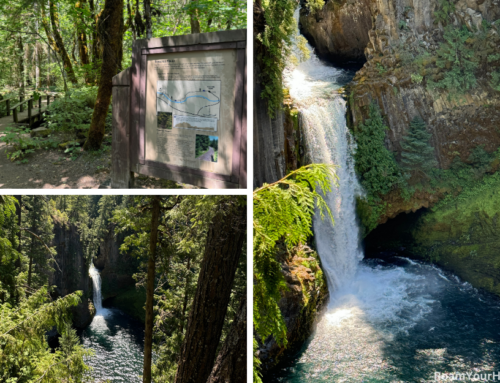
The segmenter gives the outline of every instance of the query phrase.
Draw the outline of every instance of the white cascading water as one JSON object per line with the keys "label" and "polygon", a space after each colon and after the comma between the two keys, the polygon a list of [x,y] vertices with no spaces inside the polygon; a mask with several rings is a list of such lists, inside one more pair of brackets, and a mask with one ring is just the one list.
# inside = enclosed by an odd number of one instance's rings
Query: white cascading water
{"label": "white cascading water", "polygon": [[[430,312],[433,301],[421,290],[424,277],[406,272],[404,268],[388,268],[361,263],[364,257],[360,242],[360,232],[356,215],[356,197],[364,194],[355,172],[353,155],[356,149],[355,141],[346,125],[346,103],[342,97],[340,88],[352,79],[352,73],[325,64],[318,59],[307,43],[311,58],[297,66],[286,70],[284,78],[294,104],[300,110],[302,133],[305,137],[306,155],[309,162],[335,164],[339,183],[332,186],[332,191],[324,197],[332,212],[335,220],[333,227],[329,219],[322,220],[317,213],[314,219],[314,229],[316,246],[327,281],[330,293],[328,312],[320,320],[314,335],[296,365],[311,366],[314,372],[306,377],[336,378],[345,377],[354,371],[358,371],[345,381],[359,382],[364,375],[385,379],[388,367],[384,355],[385,342],[390,341],[398,333],[406,333],[423,317]],[[298,23],[299,9],[294,13]]]}
{"label": "white cascading water", "polygon": [[89,273],[92,279],[93,285],[93,299],[95,310],[96,308],[96,313],[100,313],[102,310],[102,305],[101,284],[101,280],[99,271],[95,268],[95,267],[92,262],[91,265],[89,269]]}
{"label": "white cascading water", "polygon": [[[285,73],[285,82],[290,91],[290,95],[301,114],[302,129],[305,139],[308,160],[312,163],[325,163],[337,165],[338,185],[332,185],[332,192],[326,195],[325,199],[333,214],[335,221],[333,227],[329,219],[321,220],[317,214],[314,220],[314,230],[317,250],[321,257],[322,266],[327,278],[330,291],[334,291],[351,279],[355,274],[359,261],[363,259],[363,254],[359,244],[359,229],[356,217],[356,196],[361,195],[362,190],[355,173],[353,156],[355,144],[345,120],[346,103],[339,92],[341,81],[345,82],[348,77],[346,71],[326,65],[319,60],[312,50],[311,46],[307,44],[311,58]],[[298,23],[299,9],[294,13]]]}

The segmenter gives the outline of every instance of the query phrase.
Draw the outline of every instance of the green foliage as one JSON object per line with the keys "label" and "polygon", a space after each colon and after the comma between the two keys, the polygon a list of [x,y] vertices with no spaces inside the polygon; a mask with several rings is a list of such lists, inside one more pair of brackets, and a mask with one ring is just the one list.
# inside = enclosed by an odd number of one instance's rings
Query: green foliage
{"label": "green foliage", "polygon": [[334,179],[331,166],[324,164],[313,164],[301,168],[291,173],[284,178],[270,185],[266,184],[253,192],[254,214],[253,218],[254,238],[253,247],[254,251],[254,307],[253,311],[255,332],[262,341],[272,335],[279,345],[287,345],[287,330],[278,303],[286,287],[280,264],[275,255],[277,242],[282,240],[289,249],[299,243],[305,243],[308,237],[312,235],[312,219],[316,208],[322,219],[326,213],[333,223],[333,216],[318,190],[325,194],[331,191],[331,184]]}
{"label": "green foliage", "polygon": [[500,72],[493,72],[492,74],[491,87],[495,90],[500,92]]}
{"label": "green foliage", "polygon": [[258,343],[254,338],[253,341],[253,382],[256,383],[262,383],[261,375],[259,371],[260,371],[260,367],[261,363],[260,359],[256,356],[256,354],[258,350]]}
{"label": "green foliage", "polygon": [[[0,366],[0,380],[8,382],[43,382],[64,381],[69,378],[74,382],[82,382],[84,373],[88,370],[83,361],[84,357],[92,355],[90,351],[86,351],[80,346],[75,334],[68,324],[71,317],[70,308],[78,304],[82,295],[81,290],[51,302],[47,289],[43,287],[32,294],[26,299],[21,300],[17,307],[13,307],[7,302],[0,305]],[[63,335],[60,349],[53,353],[48,346],[45,335],[53,326],[57,326],[58,331]]]}
{"label": "green foliage", "polygon": [[401,30],[407,30],[409,29],[405,20],[400,20],[398,24],[398,28]]}
{"label": "green foliage", "polygon": [[28,272],[28,286],[37,289],[47,284],[49,272],[54,271],[53,266],[55,250],[53,247],[48,247],[47,244],[50,244],[54,236],[53,231],[53,222],[50,213],[50,209],[48,199],[44,196],[22,196],[22,222],[23,228],[28,228],[31,233],[24,232],[22,243],[23,247],[29,249],[29,254],[28,254],[30,266]]}
{"label": "green foliage", "polygon": [[17,223],[16,206],[17,202],[15,198],[11,196],[2,196],[0,198],[0,302],[5,302],[10,304],[14,304],[18,298],[24,294],[24,289],[18,284],[18,273],[16,265],[16,261],[22,256],[17,250],[19,243],[18,237],[19,229]]}
{"label": "green foliage", "polygon": [[417,73],[413,73],[412,72],[411,77],[412,82],[417,84],[421,84],[423,80],[423,76]]}
{"label": "green foliage", "polygon": [[195,157],[198,157],[208,151],[210,145],[210,141],[209,136],[203,135],[196,135],[195,150]]}
{"label": "green foliage", "polygon": [[[190,311],[196,290],[201,261],[205,247],[208,229],[210,222],[221,207],[245,208],[246,196],[166,196],[161,198],[161,206],[164,211],[160,217],[159,236],[157,247],[154,305],[154,351],[157,356],[152,371],[154,381],[160,383],[171,382],[174,378]],[[140,263],[137,272],[133,275],[139,289],[145,286],[151,222],[151,212],[148,208],[151,203],[151,196],[126,196],[122,202],[112,210],[115,235],[126,234],[120,250],[123,254],[130,255],[138,259]],[[220,343],[224,340],[235,314],[237,306],[246,290],[246,253],[243,252],[234,283]]]}
{"label": "green foliage", "polygon": [[311,13],[316,15],[320,11],[321,11],[324,6],[325,3],[324,0],[308,0],[307,3],[308,8]]}
{"label": "green foliage", "polygon": [[90,126],[94,106],[97,95],[97,87],[86,87],[72,91],[65,97],[59,98],[50,104],[45,114],[45,126],[53,131],[72,131],[79,130],[83,133],[87,132]]}
{"label": "green foliage", "polygon": [[426,176],[431,168],[438,166],[434,156],[434,148],[428,143],[432,135],[426,130],[426,126],[423,120],[419,117],[415,117],[411,122],[409,132],[403,139],[401,143],[402,150],[401,155],[401,168],[405,171],[413,175],[420,173]]}
{"label": "green foliage", "polygon": [[387,73],[387,69],[380,63],[378,61],[376,64],[376,68],[381,75]]}
{"label": "green foliage", "polygon": [[390,191],[400,186],[404,186],[405,182],[393,155],[387,150],[384,144],[385,132],[388,129],[383,120],[379,108],[372,103],[369,108],[369,118],[362,124],[356,127],[355,134],[357,145],[355,156],[356,163],[355,167],[357,173],[360,177],[361,183],[368,194],[376,198],[380,195],[386,194]]}
{"label": "green foliage", "polygon": [[455,11],[455,6],[453,2],[452,1],[454,0],[447,1],[449,0],[438,0],[438,7],[436,11],[434,13],[434,18],[435,16],[434,23],[437,23],[436,24],[440,22],[443,24],[447,24],[449,20],[449,16],[451,13]]}
{"label": "green foliage", "polygon": [[293,54],[291,54],[290,59],[292,65],[297,65],[302,62],[307,61],[310,57],[310,52],[307,46],[307,40],[301,35],[297,32],[293,40]]}
{"label": "green foliage", "polygon": [[50,139],[51,138],[43,140],[38,137],[31,137],[29,128],[22,126],[7,127],[5,130],[5,135],[0,138],[0,142],[3,142],[12,147],[15,151],[6,151],[7,158],[18,163],[24,163],[28,162],[27,156],[32,153],[37,149],[48,149],[57,147],[57,141]]}
{"label": "green foliage", "polygon": [[283,98],[283,89],[282,74],[291,52],[292,44],[292,39],[296,31],[296,24],[293,14],[297,4],[294,0],[273,0],[262,3],[264,12],[265,22],[264,29],[257,34],[256,39],[256,60],[260,69],[260,79],[262,86],[262,90],[261,97],[267,100],[268,106],[268,113],[272,118],[275,114],[275,110],[281,110]]}
{"label": "green foliage", "polygon": [[452,25],[448,25],[445,29],[444,36],[444,41],[438,48],[436,65],[440,68],[445,69],[444,74],[444,78],[437,82],[429,81],[429,89],[437,88],[446,90],[453,94],[462,94],[475,87],[477,83],[475,73],[479,65],[478,58],[469,42],[473,35],[464,25],[462,28],[457,28]]}

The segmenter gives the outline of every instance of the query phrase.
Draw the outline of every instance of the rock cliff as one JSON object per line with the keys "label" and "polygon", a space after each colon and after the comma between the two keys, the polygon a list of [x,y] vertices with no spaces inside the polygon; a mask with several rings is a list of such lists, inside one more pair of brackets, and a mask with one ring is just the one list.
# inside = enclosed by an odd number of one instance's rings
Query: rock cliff
{"label": "rock cliff", "polygon": [[49,285],[55,285],[55,290],[53,294],[56,296],[64,296],[78,290],[83,290],[83,295],[81,303],[76,307],[72,309],[74,326],[78,328],[84,328],[90,324],[93,316],[91,299],[92,295],[92,282],[88,272],[88,266],[86,263],[78,229],[74,224],[64,223],[58,221],[54,221],[54,238],[52,244],[56,250],[54,270],[49,276]]}
{"label": "rock cliff", "polygon": [[289,356],[299,349],[312,332],[318,316],[325,307],[329,296],[325,277],[320,267],[317,254],[306,246],[294,248],[289,255],[286,250],[282,250],[278,256],[282,264],[282,270],[288,289],[279,302],[279,306],[284,317],[287,328],[287,337],[288,343],[287,347],[279,346],[272,337],[261,343],[258,353],[262,363],[261,372],[265,375],[282,360],[287,360]]}
{"label": "rock cliff", "polygon": [[[428,144],[433,146],[438,169],[447,170],[457,161],[470,165],[474,150],[481,148],[492,155],[500,145],[500,36],[500,4],[498,0],[375,0],[355,1],[331,0],[315,15],[308,11],[307,3],[301,11],[302,32],[308,37],[321,57],[340,57],[341,61],[352,57],[329,40],[342,39],[357,49],[364,44],[364,57],[367,61],[348,87],[348,124],[355,133],[363,134],[361,126],[368,118],[370,105],[377,105],[387,127],[385,145],[400,165],[403,148],[401,144],[409,132],[410,122],[416,117],[421,117],[432,136]],[[376,202],[369,201],[372,219],[381,224],[403,212],[415,211],[423,207],[429,207],[454,191],[454,186],[441,183],[439,187],[429,186],[427,181],[411,179],[409,183],[411,192],[405,192],[395,187]],[[344,35],[347,28],[363,32],[365,39]],[[498,169],[495,164],[480,176],[487,176]]]}
{"label": "rock cliff", "polygon": [[102,283],[102,294],[103,300],[117,296],[121,292],[126,291],[130,286],[135,286],[135,282],[132,276],[137,270],[138,262],[127,254],[121,254],[119,248],[123,242],[124,236],[123,234],[116,235],[114,232],[114,226],[110,225],[107,232],[101,242],[98,253],[94,258],[94,264],[100,271]]}
{"label": "rock cliff", "polygon": [[462,193],[461,198],[449,198],[438,203],[431,209],[422,209],[414,213],[400,215],[377,228],[365,238],[366,254],[379,257],[381,251],[392,251],[403,252],[408,256],[434,262],[449,270],[474,286],[486,289],[500,297],[500,239],[498,235],[500,228],[500,172],[478,183],[474,187]]}
{"label": "rock cliff", "polygon": [[363,63],[366,61],[364,52],[369,42],[369,32],[372,28],[372,16],[370,4],[371,0],[331,0],[326,2],[325,6],[320,10],[316,12],[310,12],[307,5],[302,7],[300,15],[301,32],[315,48],[315,53],[321,58],[335,63],[340,66],[344,64]]}

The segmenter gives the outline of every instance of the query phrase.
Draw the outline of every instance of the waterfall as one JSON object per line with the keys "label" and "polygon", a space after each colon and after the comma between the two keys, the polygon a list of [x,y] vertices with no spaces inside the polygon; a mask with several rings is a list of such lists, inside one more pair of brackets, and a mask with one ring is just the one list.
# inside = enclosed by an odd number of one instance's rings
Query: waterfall
{"label": "waterfall", "polygon": [[[338,185],[332,184],[332,192],[324,197],[336,221],[333,227],[329,219],[321,220],[318,213],[314,218],[314,230],[317,248],[327,280],[330,291],[334,291],[354,277],[359,262],[364,257],[360,245],[359,229],[356,217],[356,196],[361,195],[362,190],[355,173],[353,155],[356,148],[354,140],[346,125],[346,104],[341,95],[341,87],[351,80],[352,74],[347,71],[329,66],[321,62],[314,53],[311,46],[307,44],[311,57],[297,66],[286,70],[284,76],[290,95],[300,112],[302,129],[305,141],[307,160],[312,163],[328,163],[338,166],[335,171],[338,178]],[[299,8],[294,14],[298,24]]]}
{"label": "waterfall", "polygon": [[96,311],[96,313],[98,313],[103,310],[102,309],[102,305],[101,284],[101,280],[99,272],[95,267],[92,262],[89,269],[89,273],[92,279],[93,285],[93,300]]}

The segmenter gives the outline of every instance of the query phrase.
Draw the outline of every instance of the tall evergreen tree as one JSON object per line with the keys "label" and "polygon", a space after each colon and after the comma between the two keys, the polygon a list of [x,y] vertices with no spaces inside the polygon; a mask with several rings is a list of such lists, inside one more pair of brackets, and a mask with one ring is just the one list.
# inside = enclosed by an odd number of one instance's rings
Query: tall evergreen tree
{"label": "tall evergreen tree", "polygon": [[23,196],[22,200],[25,213],[23,216],[23,228],[26,248],[25,252],[29,259],[27,286],[37,288],[45,284],[47,280],[47,273],[51,270],[52,256],[56,251],[52,248],[48,248],[46,244],[50,243],[54,236],[53,231],[53,222],[51,218],[48,200],[43,196]]}
{"label": "tall evergreen tree", "polygon": [[436,167],[437,163],[434,156],[434,148],[429,143],[431,135],[428,131],[427,133],[425,122],[417,115],[410,124],[410,130],[401,143],[402,148],[401,161],[402,168],[407,172],[413,175],[419,174],[427,174],[431,168]]}

